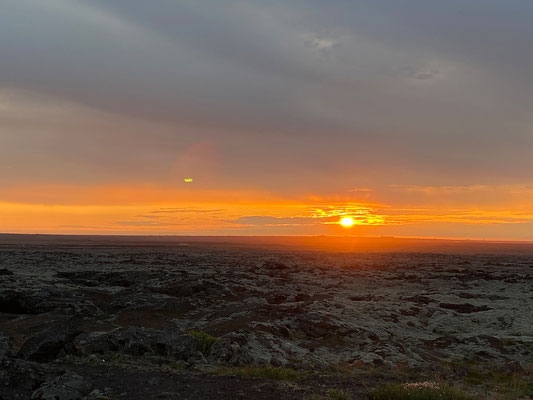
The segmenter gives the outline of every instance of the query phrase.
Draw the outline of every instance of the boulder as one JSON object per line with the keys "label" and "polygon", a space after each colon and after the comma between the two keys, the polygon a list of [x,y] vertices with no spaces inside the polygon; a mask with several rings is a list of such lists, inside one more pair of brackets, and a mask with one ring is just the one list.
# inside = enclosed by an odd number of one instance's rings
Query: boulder
{"label": "boulder", "polygon": [[89,392],[90,387],[84,379],[83,377],[71,372],[64,373],[65,374],[45,383],[40,387],[34,391],[31,397],[32,400],[80,400]]}
{"label": "boulder", "polygon": [[9,337],[0,332],[0,360],[13,356],[12,352],[13,350],[11,341]]}
{"label": "boulder", "polygon": [[360,359],[363,364],[372,365],[383,365],[384,361],[383,357],[375,353],[369,352],[361,352],[359,356],[359,361]]}
{"label": "boulder", "polygon": [[96,307],[92,304],[87,305],[85,300],[72,298],[68,293],[63,293],[56,291],[52,288],[42,288],[36,291],[32,290],[5,290],[0,292],[0,312],[11,314],[24,314],[37,315],[52,311],[62,310],[70,313],[81,312],[85,313]]}
{"label": "boulder", "polygon": [[11,271],[5,268],[1,268],[3,269],[0,269],[0,276],[10,276],[15,274]]}
{"label": "boulder", "polygon": [[200,340],[190,335],[182,334],[167,330],[162,331],[154,329],[137,327],[129,327],[127,328],[121,328],[107,332],[94,332],[85,335],[81,335],[75,342],[75,347],[79,352],[87,354],[103,354],[109,352],[121,352],[132,356],[155,355],[168,357],[189,362],[197,362],[206,360],[200,350],[201,346]]}
{"label": "boulder", "polygon": [[41,365],[36,363],[17,359],[6,359],[0,360],[0,399],[29,399],[33,391],[41,385],[45,380],[45,373]]}
{"label": "boulder", "polygon": [[19,357],[24,359],[42,362],[47,362],[56,358],[59,354],[67,345],[71,345],[74,338],[83,332],[81,326],[82,320],[78,317],[73,317],[58,323],[30,337],[22,346],[18,354]]}
{"label": "boulder", "polygon": [[106,395],[105,391],[103,392],[97,389],[94,390],[82,399],[83,400],[110,400],[110,397]]}
{"label": "boulder", "polygon": [[188,361],[205,361],[205,357],[201,352],[201,344],[199,339],[190,335],[162,335],[162,341],[166,346],[166,355],[176,359]]}
{"label": "boulder", "polygon": [[341,322],[337,320],[334,316],[328,313],[322,313],[312,311],[314,312],[302,312],[295,320],[291,322],[291,327],[304,333],[308,337],[315,339],[324,338],[332,335],[339,334],[342,336],[350,333]]}
{"label": "boulder", "polygon": [[31,294],[13,290],[7,290],[0,292],[0,312],[11,314],[38,314],[39,312],[37,305],[42,302],[43,298],[35,296]]}
{"label": "boulder", "polygon": [[272,350],[272,343],[265,338],[259,337],[252,333],[241,330],[224,335],[216,342],[211,346],[211,353],[208,358],[208,362],[219,365],[241,366],[254,365],[273,365],[278,366],[283,365],[287,365],[288,361],[278,352]]}

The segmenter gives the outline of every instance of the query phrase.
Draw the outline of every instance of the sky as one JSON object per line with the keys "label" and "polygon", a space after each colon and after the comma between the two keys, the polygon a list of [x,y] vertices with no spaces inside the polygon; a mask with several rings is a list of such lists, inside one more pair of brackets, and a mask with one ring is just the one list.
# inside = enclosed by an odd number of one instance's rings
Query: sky
{"label": "sky", "polygon": [[[304,0],[282,1],[236,0],[0,0],[0,232],[23,233],[196,235],[348,235],[533,240],[533,54],[531,50],[533,3],[529,0]],[[355,219],[352,227],[341,226],[338,221],[345,216]]]}

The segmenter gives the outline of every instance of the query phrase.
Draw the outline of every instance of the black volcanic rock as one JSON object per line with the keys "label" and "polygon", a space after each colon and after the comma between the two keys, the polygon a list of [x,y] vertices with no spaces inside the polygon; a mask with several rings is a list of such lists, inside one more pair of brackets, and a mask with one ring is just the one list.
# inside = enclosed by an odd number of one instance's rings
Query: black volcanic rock
{"label": "black volcanic rock", "polygon": [[[316,392],[327,396],[323,389],[332,385],[332,378],[313,378],[297,384],[303,388],[310,383],[316,389],[294,394],[283,385],[284,397],[267,389],[255,392],[248,391],[251,380],[210,374],[220,366],[284,366],[314,370],[347,364],[393,368],[399,366],[423,370],[440,369],[442,359],[461,357],[473,361],[516,362],[525,369],[533,360],[529,338],[533,320],[530,312],[533,256],[495,256],[502,264],[489,264],[486,255],[385,254],[272,251],[257,249],[205,248],[91,247],[82,245],[65,249],[45,248],[22,248],[1,253],[0,268],[14,269],[15,275],[0,276],[0,330],[6,334],[0,337],[0,399],[26,399],[47,394],[37,388],[55,390],[58,396],[64,385],[55,379],[66,371],[75,372],[96,389],[91,399],[96,400],[99,392],[103,397],[151,400],[162,394],[168,398],[231,398],[226,387],[245,389],[246,398],[287,400]],[[197,337],[183,334],[191,329],[217,336],[207,357],[201,352],[212,339],[199,333]],[[83,315],[82,325],[70,326],[67,318],[72,315]],[[206,397],[206,381],[211,381],[213,391]],[[22,346],[17,359],[12,349]],[[365,395],[352,385],[358,398]]]}
{"label": "black volcanic rock", "polygon": [[3,269],[0,269],[0,276],[10,276],[15,274],[11,271],[5,268],[1,268]]}
{"label": "black volcanic rock", "polygon": [[126,271],[115,272],[93,271],[75,271],[71,272],[65,271],[61,271],[57,272],[57,276],[70,281],[78,285],[92,287],[104,285],[109,286],[125,287],[127,288],[135,285],[144,283],[149,279],[154,277],[157,275],[142,271],[138,271],[124,270]]}
{"label": "black volcanic rock", "polygon": [[0,361],[0,399],[26,400],[31,398],[32,392],[40,386],[45,380],[45,370],[41,365],[36,363],[17,359],[5,359]]}
{"label": "black volcanic rock", "polygon": [[82,299],[74,299],[70,293],[66,292],[61,293],[53,288],[49,287],[37,290],[19,289],[9,289],[0,292],[0,313],[15,314],[37,315],[53,311],[61,310],[68,314],[73,314],[76,312],[97,312],[97,308],[93,305]]}
{"label": "black volcanic rock", "polygon": [[72,343],[72,340],[82,332],[81,326],[82,322],[81,318],[77,317],[73,317],[65,321],[62,321],[32,336],[24,342],[18,354],[19,357],[28,360],[43,362],[54,360],[59,355],[60,351],[65,349],[66,346]]}
{"label": "black volcanic rock", "polygon": [[164,331],[148,328],[130,327],[128,328],[118,329],[108,332],[95,332],[88,334],[81,335],[76,341],[75,346],[77,350],[83,354],[103,354],[109,352],[120,352],[134,356],[154,355],[170,357],[179,360],[190,362],[202,361],[204,357],[200,351],[201,345],[199,339],[190,335],[177,333],[170,331]]}
{"label": "black volcanic rock", "polygon": [[1,331],[0,334],[0,360],[4,359],[8,357],[12,356],[12,343],[9,337],[5,336]]}
{"label": "black volcanic rock", "polygon": [[408,297],[404,298],[404,300],[426,305],[430,303],[436,301],[426,296],[419,294],[416,295],[411,297]]}
{"label": "black volcanic rock", "polygon": [[262,365],[274,365],[276,366],[289,364],[288,362],[281,354],[277,353],[272,350],[272,343],[264,338],[259,337],[252,333],[242,330],[225,335],[212,345],[210,354],[208,361],[214,364],[237,366]]}
{"label": "black volcanic rock", "polygon": [[7,290],[0,293],[0,312],[11,314],[40,314],[36,307],[44,299],[34,295],[12,290]]}
{"label": "black volcanic rock", "polygon": [[270,296],[267,298],[267,302],[270,304],[281,304],[286,302],[288,296],[287,296],[283,294],[277,294],[279,295]]}
{"label": "black volcanic rock", "polygon": [[479,306],[467,303],[462,304],[446,303],[441,303],[440,302],[439,307],[452,310],[461,313],[471,313],[491,310],[493,309],[485,305]]}
{"label": "black volcanic rock", "polygon": [[373,296],[369,294],[368,295],[354,296],[349,297],[350,300],[355,301],[371,301],[373,300]]}
{"label": "black volcanic rock", "polygon": [[46,382],[32,393],[31,400],[81,400],[83,396],[89,392],[90,387],[83,377],[73,372],[68,372],[56,378]]}
{"label": "black volcanic rock", "polygon": [[170,283],[162,287],[156,287],[150,288],[150,290],[157,293],[164,294],[174,297],[188,297],[203,292],[207,290],[207,285],[201,282],[193,281],[182,281],[178,282]]}
{"label": "black volcanic rock", "polygon": [[289,266],[284,263],[278,261],[272,260],[270,260],[262,264],[263,268],[270,270],[285,270],[290,269],[290,266]]}

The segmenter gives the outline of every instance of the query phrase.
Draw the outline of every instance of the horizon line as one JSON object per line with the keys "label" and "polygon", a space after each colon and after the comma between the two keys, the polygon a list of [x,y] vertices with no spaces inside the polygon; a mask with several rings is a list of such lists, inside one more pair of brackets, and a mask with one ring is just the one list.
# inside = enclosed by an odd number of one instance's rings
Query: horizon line
{"label": "horizon line", "polygon": [[401,236],[383,235],[377,236],[355,235],[328,235],[324,234],[308,235],[208,235],[164,234],[100,234],[102,233],[82,234],[48,233],[27,233],[5,232],[0,232],[0,236],[48,236],[71,237],[105,237],[150,238],[244,238],[318,238],[322,237],[333,238],[364,239],[388,239],[411,240],[445,241],[450,242],[470,242],[502,244],[528,244],[533,245],[533,240],[503,239],[469,238],[450,237],[412,236]]}

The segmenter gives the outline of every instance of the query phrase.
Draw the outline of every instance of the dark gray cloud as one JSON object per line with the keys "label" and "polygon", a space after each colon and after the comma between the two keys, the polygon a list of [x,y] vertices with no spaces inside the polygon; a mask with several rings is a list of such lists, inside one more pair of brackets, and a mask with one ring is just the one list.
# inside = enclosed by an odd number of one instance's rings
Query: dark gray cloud
{"label": "dark gray cloud", "polygon": [[[127,181],[153,182],[176,185],[182,177],[183,158],[192,151],[204,168],[194,167],[203,185],[222,187],[256,186],[281,191],[339,190],[346,187],[384,183],[421,184],[456,184],[522,182],[530,180],[532,162],[533,53],[531,49],[533,3],[523,0],[495,1],[423,0],[307,1],[238,1],[46,0],[4,0],[0,21],[0,183],[29,180],[48,182],[85,183]],[[214,150],[197,155],[196,143],[211,142]],[[216,155],[217,163],[203,162]]]}

